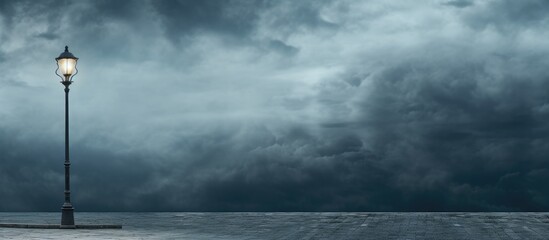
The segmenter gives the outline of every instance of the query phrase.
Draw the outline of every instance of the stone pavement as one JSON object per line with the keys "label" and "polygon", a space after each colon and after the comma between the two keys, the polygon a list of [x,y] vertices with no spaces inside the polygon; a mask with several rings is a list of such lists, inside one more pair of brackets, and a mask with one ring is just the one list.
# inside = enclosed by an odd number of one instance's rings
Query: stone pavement
{"label": "stone pavement", "polygon": [[[77,224],[123,224],[123,229],[88,230],[84,229],[69,230],[49,229],[22,229],[0,228],[0,239],[200,239],[400,239],[512,239],[549,239],[549,213],[180,213],[75,213]],[[60,213],[0,213],[0,223],[16,222],[56,224],[60,217]]]}

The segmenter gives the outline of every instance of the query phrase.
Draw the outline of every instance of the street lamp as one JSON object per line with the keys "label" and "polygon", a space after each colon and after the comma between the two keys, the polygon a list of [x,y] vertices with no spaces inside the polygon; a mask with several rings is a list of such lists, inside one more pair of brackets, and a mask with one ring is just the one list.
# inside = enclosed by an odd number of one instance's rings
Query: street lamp
{"label": "street lamp", "polygon": [[55,59],[57,63],[56,75],[60,77],[62,81],[61,82],[65,87],[64,92],[65,90],[65,160],[64,164],[65,168],[65,185],[64,196],[65,200],[62,209],[61,228],[75,228],[74,219],[74,209],[70,200],[70,171],[69,148],[69,100],[68,96],[69,92],[69,86],[72,82],[72,78],[78,73],[76,66],[78,58],[68,51],[68,46],[65,46],[65,51],[63,52]]}

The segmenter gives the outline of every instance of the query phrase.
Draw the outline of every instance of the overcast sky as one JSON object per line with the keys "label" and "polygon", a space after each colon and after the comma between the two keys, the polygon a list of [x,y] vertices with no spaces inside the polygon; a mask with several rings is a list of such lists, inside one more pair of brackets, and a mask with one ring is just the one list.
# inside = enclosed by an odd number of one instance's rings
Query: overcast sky
{"label": "overcast sky", "polygon": [[64,95],[54,60],[67,46],[80,59],[70,94],[72,195],[76,211],[542,211],[549,210],[549,4],[547,0],[458,0],[390,1],[377,0],[303,1],[284,0],[260,1],[217,0],[197,1],[110,1],[106,0],[42,1],[0,0],[0,211],[58,211],[63,202],[64,120]]}

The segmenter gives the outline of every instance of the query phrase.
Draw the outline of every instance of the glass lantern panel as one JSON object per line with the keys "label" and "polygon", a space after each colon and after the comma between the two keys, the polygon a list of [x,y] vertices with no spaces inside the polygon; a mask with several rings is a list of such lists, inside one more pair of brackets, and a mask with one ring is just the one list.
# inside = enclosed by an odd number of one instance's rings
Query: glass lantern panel
{"label": "glass lantern panel", "polygon": [[74,74],[76,63],[76,59],[67,58],[63,58],[58,60],[58,64],[59,68],[61,74],[65,76],[70,76],[73,74]]}

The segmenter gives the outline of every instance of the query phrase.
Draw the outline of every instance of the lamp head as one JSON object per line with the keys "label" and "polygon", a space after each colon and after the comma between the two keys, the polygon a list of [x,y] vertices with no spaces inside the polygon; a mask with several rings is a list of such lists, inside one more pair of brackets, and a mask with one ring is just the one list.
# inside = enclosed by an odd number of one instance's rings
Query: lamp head
{"label": "lamp head", "polygon": [[59,57],[55,58],[58,67],[56,71],[56,75],[57,75],[62,79],[62,83],[68,83],[72,82],[72,78],[78,73],[78,69],[76,67],[78,59],[78,58],[74,56],[71,52],[68,51],[68,46],[65,46],[65,51],[60,54]]}

